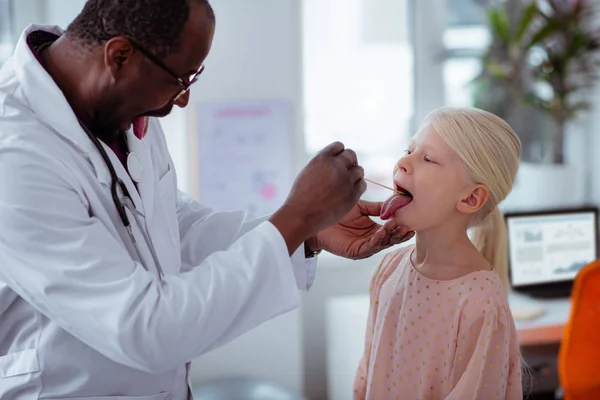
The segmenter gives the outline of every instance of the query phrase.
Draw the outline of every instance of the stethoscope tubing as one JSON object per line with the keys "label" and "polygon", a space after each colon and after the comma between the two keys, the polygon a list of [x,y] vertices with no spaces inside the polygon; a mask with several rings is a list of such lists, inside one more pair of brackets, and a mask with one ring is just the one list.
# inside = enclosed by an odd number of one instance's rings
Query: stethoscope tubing
{"label": "stethoscope tubing", "polygon": [[[143,228],[136,215],[135,209],[129,192],[123,181],[119,178],[107,153],[98,138],[80,121],[81,126],[100,154],[108,169],[111,177],[111,195],[123,224],[127,231],[140,260],[145,269],[148,270],[143,261],[135,239],[129,217],[127,215],[126,209],[129,208],[143,236],[147,246],[151,254],[158,271],[159,278],[164,277],[164,273],[157,255],[150,239],[147,233]],[[119,199],[118,191],[119,187],[123,192],[123,200]],[[128,203],[130,203],[128,208]]]}

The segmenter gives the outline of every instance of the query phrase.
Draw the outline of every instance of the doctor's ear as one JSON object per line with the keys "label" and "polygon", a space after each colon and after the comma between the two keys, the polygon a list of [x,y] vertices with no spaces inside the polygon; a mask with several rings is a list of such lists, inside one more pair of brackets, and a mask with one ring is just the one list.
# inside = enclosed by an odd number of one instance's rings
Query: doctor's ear
{"label": "doctor's ear", "polygon": [[118,37],[110,39],[105,45],[104,62],[114,75],[116,75],[123,68],[131,64],[136,55],[131,43],[127,39]]}

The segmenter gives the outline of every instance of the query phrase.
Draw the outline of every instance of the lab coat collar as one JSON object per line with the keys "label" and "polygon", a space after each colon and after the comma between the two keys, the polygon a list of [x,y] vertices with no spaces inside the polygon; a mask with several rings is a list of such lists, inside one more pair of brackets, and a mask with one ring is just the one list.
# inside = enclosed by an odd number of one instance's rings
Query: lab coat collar
{"label": "lab coat collar", "polygon": [[71,107],[62,92],[53,79],[38,61],[28,45],[27,40],[28,35],[34,31],[43,30],[60,36],[65,33],[60,27],[44,25],[30,25],[23,33],[16,46],[14,57],[15,72],[28,102],[35,114],[45,123],[51,126],[54,130],[87,155],[93,150],[93,145],[81,127]]}
{"label": "lab coat collar", "polygon": [[[21,36],[17,44],[14,56],[14,62],[15,72],[31,108],[36,115],[46,124],[52,127],[54,131],[63,137],[88,158],[92,164],[99,181],[110,188],[111,182],[110,172],[102,157],[81,126],[71,107],[61,91],[52,78],[38,61],[27,44],[27,38],[30,33],[37,30],[43,30],[60,36],[64,34],[64,30],[57,26],[33,24],[27,27]],[[136,152],[142,161],[144,172],[143,180],[139,187],[141,195],[144,199],[145,207],[135,186],[124,167],[111,149],[103,144],[111,160],[117,174],[126,185],[137,211],[144,215],[144,208],[152,209],[153,196],[152,179],[153,170],[149,152],[144,143],[136,137],[131,131],[127,135],[130,151]]]}

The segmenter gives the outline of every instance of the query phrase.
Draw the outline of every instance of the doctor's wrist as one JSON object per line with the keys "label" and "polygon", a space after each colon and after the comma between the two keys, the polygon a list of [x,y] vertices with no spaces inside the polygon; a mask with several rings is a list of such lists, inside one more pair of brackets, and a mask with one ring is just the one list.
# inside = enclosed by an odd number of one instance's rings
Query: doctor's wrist
{"label": "doctor's wrist", "polygon": [[284,206],[274,213],[269,220],[279,231],[285,241],[289,251],[290,256],[303,245],[307,237],[310,237],[314,231],[309,229],[304,218],[303,218],[293,209]]}
{"label": "doctor's wrist", "polygon": [[307,258],[311,258],[316,256],[321,253],[322,249],[319,245],[316,236],[313,236],[309,238],[304,242],[305,256]]}

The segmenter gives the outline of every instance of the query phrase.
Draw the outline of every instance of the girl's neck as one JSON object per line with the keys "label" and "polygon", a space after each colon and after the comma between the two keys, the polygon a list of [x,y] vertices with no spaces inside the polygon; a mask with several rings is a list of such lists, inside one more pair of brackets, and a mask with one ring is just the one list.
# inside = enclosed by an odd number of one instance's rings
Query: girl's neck
{"label": "girl's neck", "polygon": [[[438,228],[425,231],[417,232],[415,251],[412,257],[412,261],[417,269],[425,275],[433,278],[440,277],[440,278],[468,273],[481,268],[484,261],[482,256],[469,239],[466,227],[460,227],[454,224],[448,223],[442,225]],[[443,269],[447,271],[439,270]]]}

